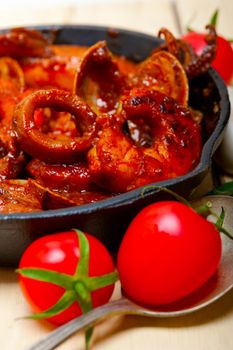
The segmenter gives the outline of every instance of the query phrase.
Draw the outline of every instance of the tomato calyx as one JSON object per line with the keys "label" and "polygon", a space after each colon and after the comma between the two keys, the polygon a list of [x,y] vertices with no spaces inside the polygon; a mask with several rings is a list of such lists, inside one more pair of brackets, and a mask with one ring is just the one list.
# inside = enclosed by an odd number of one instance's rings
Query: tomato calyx
{"label": "tomato calyx", "polygon": [[[77,229],[73,230],[77,233],[79,243],[80,257],[76,267],[75,274],[71,275],[41,268],[24,268],[18,269],[15,271],[25,277],[57,285],[64,289],[64,293],[58,301],[48,309],[31,315],[25,318],[36,319],[41,319],[53,317],[65,310],[76,301],[78,302],[83,313],[86,313],[92,309],[92,301],[91,292],[114,283],[118,280],[118,272],[114,272],[99,276],[89,277],[89,257],[90,253],[89,248],[89,243],[83,232]],[[90,340],[92,332],[92,328],[86,329],[86,346],[88,349],[88,344]]]}
{"label": "tomato calyx", "polygon": [[118,278],[117,272],[113,272],[108,274],[96,277],[88,277],[89,251],[89,246],[88,241],[83,233],[79,230],[74,230],[78,236],[80,247],[80,259],[75,272],[73,276],[49,270],[38,268],[22,268],[15,271],[26,277],[54,284],[64,288],[65,292],[58,302],[49,309],[43,312],[35,314],[28,317],[35,319],[39,319],[51,317],[66,309],[72,303],[77,299],[83,312],[89,311],[92,307],[91,296],[91,292],[116,282]]}

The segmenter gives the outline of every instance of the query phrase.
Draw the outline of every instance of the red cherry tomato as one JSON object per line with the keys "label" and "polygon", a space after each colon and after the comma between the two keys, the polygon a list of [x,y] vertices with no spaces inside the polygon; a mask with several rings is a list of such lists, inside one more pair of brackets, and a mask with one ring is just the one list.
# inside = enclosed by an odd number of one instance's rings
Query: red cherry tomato
{"label": "red cherry tomato", "polygon": [[153,204],[142,210],[133,220],[127,230],[119,249],[118,260],[118,267],[119,275],[122,287],[128,296],[137,302],[153,306],[163,304],[171,303],[185,296],[199,288],[215,272],[220,261],[221,253],[221,241],[220,236],[214,225],[199,215],[192,209],[181,203],[173,201],[166,201]]}
{"label": "red cherry tomato", "polygon": [[[233,76],[233,50],[231,44],[227,40],[220,36],[217,36],[217,51],[216,56],[212,63],[212,65],[224,80],[226,84],[230,84]],[[197,54],[200,55],[206,45],[205,39],[205,34],[194,32],[190,32],[182,37],[181,39],[189,43]]]}
{"label": "red cherry tomato", "polygon": [[[22,257],[20,263],[20,268],[27,268],[31,267],[41,268],[71,275],[75,273],[80,256],[79,242],[76,232],[64,232],[43,237],[35,241],[27,248]],[[63,288],[54,284],[25,277],[20,274],[19,277],[20,285],[24,294],[35,312],[39,312],[44,311],[54,305],[60,299],[64,292]],[[101,242],[91,235],[85,234],[89,244],[90,253],[89,260],[89,272],[88,276],[99,276],[110,273],[114,271],[114,266],[110,254]],[[82,314],[82,312],[78,302],[74,302],[71,306],[57,315],[49,318],[49,321],[57,325],[62,324]],[[96,307],[105,303],[109,300],[113,292],[114,284],[108,286],[91,292],[93,307]]]}

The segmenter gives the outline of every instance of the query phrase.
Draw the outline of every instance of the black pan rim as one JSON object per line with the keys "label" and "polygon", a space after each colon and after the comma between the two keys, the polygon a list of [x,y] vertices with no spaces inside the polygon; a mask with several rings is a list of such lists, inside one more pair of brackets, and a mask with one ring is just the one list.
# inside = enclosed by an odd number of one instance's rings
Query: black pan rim
{"label": "black pan rim", "polygon": [[[203,172],[207,171],[211,164],[212,156],[220,141],[219,136],[223,131],[228,121],[230,114],[230,103],[227,88],[225,84],[217,72],[211,67],[208,72],[218,89],[220,97],[220,115],[216,126],[213,132],[203,147],[199,164],[191,171],[184,175],[138,188],[132,191],[114,196],[110,198],[93,203],[61,209],[24,213],[0,214],[0,221],[11,221],[15,220],[19,221],[27,219],[41,219],[71,216],[79,214],[89,214],[95,212],[101,211],[108,208],[115,208],[133,203],[143,196],[151,195],[159,191],[158,187],[171,187],[174,185],[180,184],[190,178],[197,176]],[[26,26],[26,28],[32,28],[43,31],[50,30],[56,30],[60,31],[69,30],[86,30],[104,32],[108,33],[110,30],[117,34],[132,35],[151,40],[157,41],[161,39],[148,34],[122,28],[117,28],[108,26],[82,25],[69,24],[69,25],[54,24],[52,25],[46,25]],[[0,29],[0,33],[3,33],[13,28]],[[146,189],[148,186],[148,192]]]}

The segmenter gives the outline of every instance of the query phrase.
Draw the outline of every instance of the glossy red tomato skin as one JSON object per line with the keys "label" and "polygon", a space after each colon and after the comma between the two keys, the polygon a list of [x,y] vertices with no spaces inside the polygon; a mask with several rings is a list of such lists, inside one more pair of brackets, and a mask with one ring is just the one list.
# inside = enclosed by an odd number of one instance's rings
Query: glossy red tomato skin
{"label": "glossy red tomato skin", "polygon": [[[72,275],[74,274],[80,255],[78,239],[76,232],[69,232],[59,233],[43,237],[33,242],[25,251],[20,261],[19,268],[31,267],[42,268]],[[56,285],[27,278],[19,274],[19,280],[22,291],[32,308],[34,312],[40,312],[46,310],[57,302],[64,292],[64,289]],[[88,240],[90,249],[89,272],[89,276],[98,276],[109,273],[114,271],[114,265],[111,257],[109,253],[102,243],[94,237],[88,234],[85,234]],[[82,314],[79,304],[75,301],[69,308],[58,315],[51,317],[48,321],[56,325],[61,325]],[[93,305],[95,307],[106,303],[110,299],[115,285],[110,285],[102,288],[91,293]]]}
{"label": "glossy red tomato skin", "polygon": [[[233,50],[231,44],[224,38],[218,35],[217,40],[217,51],[216,56],[212,63],[212,65],[217,72],[218,72],[228,86],[231,82],[233,77]],[[198,55],[200,55],[206,45],[204,38],[205,38],[205,34],[194,32],[190,32],[182,37],[182,39],[190,44]]]}
{"label": "glossy red tomato skin", "polygon": [[117,264],[122,287],[128,296],[137,302],[153,306],[171,303],[176,301],[196,290],[198,288],[213,275],[216,270],[221,258],[221,241],[219,233],[211,223],[207,221],[187,206],[181,203],[170,201],[165,202],[159,202],[151,205],[142,210],[133,220],[127,230],[119,249]]}

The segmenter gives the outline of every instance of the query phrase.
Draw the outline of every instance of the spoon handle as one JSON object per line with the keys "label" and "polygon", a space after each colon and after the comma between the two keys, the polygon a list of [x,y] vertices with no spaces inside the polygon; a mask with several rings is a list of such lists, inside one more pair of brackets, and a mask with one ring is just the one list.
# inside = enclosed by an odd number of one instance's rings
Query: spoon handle
{"label": "spoon handle", "polygon": [[125,313],[133,313],[133,306],[126,298],[121,298],[121,299],[113,301],[109,303],[94,309],[86,314],[76,318],[54,330],[50,334],[27,350],[51,350],[56,348],[60,344],[64,342],[65,340],[76,332],[92,324],[110,314]]}

